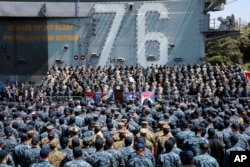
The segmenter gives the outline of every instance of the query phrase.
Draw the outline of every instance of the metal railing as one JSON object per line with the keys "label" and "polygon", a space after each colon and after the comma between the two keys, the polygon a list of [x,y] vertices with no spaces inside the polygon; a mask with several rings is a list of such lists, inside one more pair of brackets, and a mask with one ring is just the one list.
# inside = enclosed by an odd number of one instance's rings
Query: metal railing
{"label": "metal railing", "polygon": [[85,97],[79,96],[43,96],[45,100],[57,101],[61,101],[59,100],[64,101],[69,101],[71,98],[73,101],[80,100],[81,100]]}

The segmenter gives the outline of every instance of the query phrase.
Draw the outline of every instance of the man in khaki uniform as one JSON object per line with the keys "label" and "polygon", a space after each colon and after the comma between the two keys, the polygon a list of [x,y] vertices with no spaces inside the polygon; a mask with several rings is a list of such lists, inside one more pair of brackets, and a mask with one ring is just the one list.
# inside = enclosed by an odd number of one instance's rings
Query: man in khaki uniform
{"label": "man in khaki uniform", "polygon": [[83,140],[79,138],[79,129],[76,127],[70,127],[69,130],[70,134],[69,143],[69,147],[72,148],[72,139],[74,138],[78,138],[80,142],[80,145],[82,148],[83,144]]}
{"label": "man in khaki uniform", "polygon": [[118,124],[118,128],[112,137],[113,137],[114,141],[120,141],[121,140],[119,136],[120,136],[120,133],[125,131],[126,136],[130,136],[133,137],[133,135],[130,131],[126,129],[126,124],[123,122],[119,122]]}
{"label": "man in khaki uniform", "polygon": [[53,139],[55,140],[52,140],[49,144],[51,151],[49,157],[49,159],[50,163],[56,167],[60,167],[64,165],[66,158],[65,160],[66,154],[62,153],[63,152],[58,151],[58,147],[59,143],[57,139]]}
{"label": "man in khaki uniform", "polygon": [[124,139],[125,141],[126,135],[126,131],[125,130],[121,131],[120,129],[119,136],[118,135],[119,139],[119,140],[115,142],[114,143],[113,145],[114,149],[119,149],[125,146]]}
{"label": "man in khaki uniform", "polygon": [[101,126],[99,124],[95,124],[94,127],[94,131],[95,133],[92,137],[92,143],[95,143],[96,139],[99,138],[105,139],[103,135],[101,130]]}
{"label": "man in khaki uniform", "polygon": [[173,136],[170,131],[170,126],[167,124],[165,124],[162,129],[163,134],[159,136],[158,137],[156,142],[155,143],[155,148],[154,155],[157,156],[164,150],[165,146],[165,142],[171,137],[173,137]]}
{"label": "man in khaki uniform", "polygon": [[163,135],[163,131],[162,130],[164,125],[169,123],[165,122],[166,121],[159,121],[158,124],[158,126],[160,130],[157,132],[155,132],[155,140],[157,140],[159,136],[162,136]]}
{"label": "man in khaki uniform", "polygon": [[56,137],[55,133],[53,132],[49,132],[47,137],[41,139],[41,146],[49,146],[49,143],[53,140],[55,139],[58,140]]}
{"label": "man in khaki uniform", "polygon": [[[142,121],[141,124],[141,129],[144,129],[146,132],[146,139],[152,143],[155,143],[155,137],[153,132],[149,130],[148,126],[148,122],[146,121]],[[140,135],[141,137],[140,132],[136,134],[136,137],[140,137]]]}
{"label": "man in khaki uniform", "polygon": [[154,143],[153,143],[149,140],[148,139],[147,134],[148,130],[144,128],[141,128],[140,132],[137,134],[136,138],[143,137],[145,138],[145,146],[151,150],[153,150],[153,147]]}
{"label": "man in khaki uniform", "polygon": [[[53,132],[54,128],[54,126],[53,125],[49,125],[46,127],[47,131],[47,136],[42,138],[41,141],[41,145],[48,144],[49,142],[49,138],[48,140],[49,133]],[[41,134],[41,136],[42,136],[42,135]]]}

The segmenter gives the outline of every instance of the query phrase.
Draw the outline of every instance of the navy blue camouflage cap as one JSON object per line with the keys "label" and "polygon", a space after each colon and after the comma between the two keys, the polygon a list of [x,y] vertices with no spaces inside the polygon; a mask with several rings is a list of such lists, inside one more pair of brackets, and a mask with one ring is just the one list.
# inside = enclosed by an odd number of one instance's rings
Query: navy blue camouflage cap
{"label": "navy blue camouflage cap", "polygon": [[135,145],[135,149],[138,150],[144,150],[145,149],[145,145],[142,143],[138,143]]}
{"label": "navy blue camouflage cap", "polygon": [[21,113],[19,112],[14,112],[13,117],[15,118],[21,116]]}
{"label": "navy blue camouflage cap", "polygon": [[131,145],[133,140],[132,137],[128,136],[127,136],[124,141],[125,145]]}
{"label": "navy blue camouflage cap", "polygon": [[4,127],[6,127],[10,126],[10,121],[4,121]]}
{"label": "navy blue camouflage cap", "polygon": [[230,137],[230,141],[233,142],[238,142],[239,139],[237,135],[233,135],[231,136]]}
{"label": "navy blue camouflage cap", "polygon": [[73,147],[80,146],[80,141],[78,137],[74,137],[72,140],[72,145]]}
{"label": "navy blue camouflage cap", "polygon": [[91,142],[91,137],[84,137],[83,140],[83,144],[85,145],[89,145]]}
{"label": "navy blue camouflage cap", "polygon": [[5,158],[8,154],[9,153],[5,150],[0,150],[0,159],[1,159]]}
{"label": "navy blue camouflage cap", "polygon": [[21,139],[21,141],[26,141],[30,138],[29,137],[27,133],[21,133],[20,137]]}
{"label": "navy blue camouflage cap", "polygon": [[63,117],[59,119],[59,123],[62,124],[66,123],[65,122],[65,117],[64,119]]}
{"label": "navy blue camouflage cap", "polygon": [[109,136],[109,137],[106,138],[106,144],[108,145],[112,145],[114,141],[113,138]]}
{"label": "navy blue camouflage cap", "polygon": [[49,132],[48,135],[48,139],[52,140],[53,139],[55,138],[55,133],[53,132]]}
{"label": "navy blue camouflage cap", "polygon": [[192,151],[188,150],[184,151],[181,153],[181,155],[182,157],[186,159],[193,159],[194,155],[194,153]]}
{"label": "navy blue camouflage cap", "polygon": [[173,148],[174,144],[172,140],[166,140],[164,145],[166,150],[171,150]]}
{"label": "navy blue camouflage cap", "polygon": [[0,120],[3,120],[6,115],[5,113],[1,112],[0,115]]}
{"label": "navy blue camouflage cap", "polygon": [[31,126],[33,126],[34,127],[36,123],[34,122],[36,121],[31,121],[26,125]]}
{"label": "navy blue camouflage cap", "polygon": [[24,118],[24,120],[28,121],[26,120],[31,120],[32,119],[31,115],[26,115]]}
{"label": "navy blue camouflage cap", "polygon": [[100,148],[104,146],[104,142],[102,138],[97,138],[95,141],[95,146],[96,148]]}
{"label": "navy blue camouflage cap", "polygon": [[64,114],[71,112],[70,111],[70,109],[69,108],[65,108],[64,110]]}
{"label": "navy blue camouflage cap", "polygon": [[50,119],[49,122],[49,124],[54,125],[56,125],[56,119]]}
{"label": "navy blue camouflage cap", "polygon": [[47,147],[42,147],[40,151],[40,156],[43,157],[48,157],[50,152],[50,149]]}
{"label": "navy blue camouflage cap", "polygon": [[56,116],[56,112],[54,111],[53,111],[49,113],[49,117],[53,117]]}
{"label": "navy blue camouflage cap", "polygon": [[210,136],[214,136],[215,134],[216,133],[214,128],[209,128],[208,131],[208,135]]}
{"label": "navy blue camouflage cap", "polygon": [[145,144],[146,142],[146,141],[145,137],[138,137],[136,140],[137,143],[140,143]]}
{"label": "navy blue camouflage cap", "polygon": [[32,138],[31,143],[32,145],[36,145],[40,142],[39,137],[36,136]]}
{"label": "navy blue camouflage cap", "polygon": [[73,153],[74,157],[78,157],[82,156],[83,153],[81,147],[76,147],[73,149]]}
{"label": "navy blue camouflage cap", "polygon": [[12,134],[13,133],[13,129],[9,126],[5,127],[4,130],[5,134]]}
{"label": "navy blue camouflage cap", "polygon": [[238,123],[234,123],[230,126],[234,129],[239,129],[240,127]]}
{"label": "navy blue camouflage cap", "polygon": [[181,125],[185,127],[188,126],[188,121],[184,119],[183,118],[180,122]]}
{"label": "navy blue camouflage cap", "polygon": [[247,116],[243,118],[244,122],[244,123],[249,124],[250,124],[250,117],[247,117]]}
{"label": "navy blue camouflage cap", "polygon": [[70,143],[69,142],[69,138],[65,136],[61,138],[61,143],[66,144]]}

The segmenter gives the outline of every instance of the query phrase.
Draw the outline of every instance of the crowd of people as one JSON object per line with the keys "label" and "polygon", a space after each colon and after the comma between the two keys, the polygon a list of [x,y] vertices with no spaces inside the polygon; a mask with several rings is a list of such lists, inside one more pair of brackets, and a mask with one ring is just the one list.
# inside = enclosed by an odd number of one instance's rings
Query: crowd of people
{"label": "crowd of people", "polygon": [[[9,85],[1,92],[0,111],[0,166],[19,166],[23,167],[30,166],[42,166],[69,167],[73,166],[114,167],[180,167],[229,167],[229,161],[230,151],[245,151],[250,150],[250,113],[248,96],[249,92],[249,84],[243,70],[238,65],[214,65],[204,64],[165,66],[153,65],[144,69],[138,64],[133,66],[106,66],[102,67],[96,66],[53,66],[37,87],[26,87],[25,83],[19,86]],[[117,84],[122,86],[122,91],[129,92],[153,91],[156,97],[155,102],[146,99],[142,102],[137,98],[126,101],[101,99],[97,102],[86,100],[85,92],[114,92]],[[69,97],[55,100],[47,97],[62,97]],[[74,96],[83,97],[79,100],[74,100]]]}

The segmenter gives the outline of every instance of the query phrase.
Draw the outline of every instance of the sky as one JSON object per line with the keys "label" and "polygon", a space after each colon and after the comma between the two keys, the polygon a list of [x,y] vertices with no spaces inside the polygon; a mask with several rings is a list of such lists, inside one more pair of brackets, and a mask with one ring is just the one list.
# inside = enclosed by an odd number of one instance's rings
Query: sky
{"label": "sky", "polygon": [[221,16],[224,18],[226,18],[228,16],[232,16],[230,15],[234,14],[235,18],[241,18],[244,24],[245,23],[249,23],[250,21],[250,0],[227,0],[227,5],[226,3],[225,7],[223,11],[214,12],[210,12],[210,19],[216,19]]}

